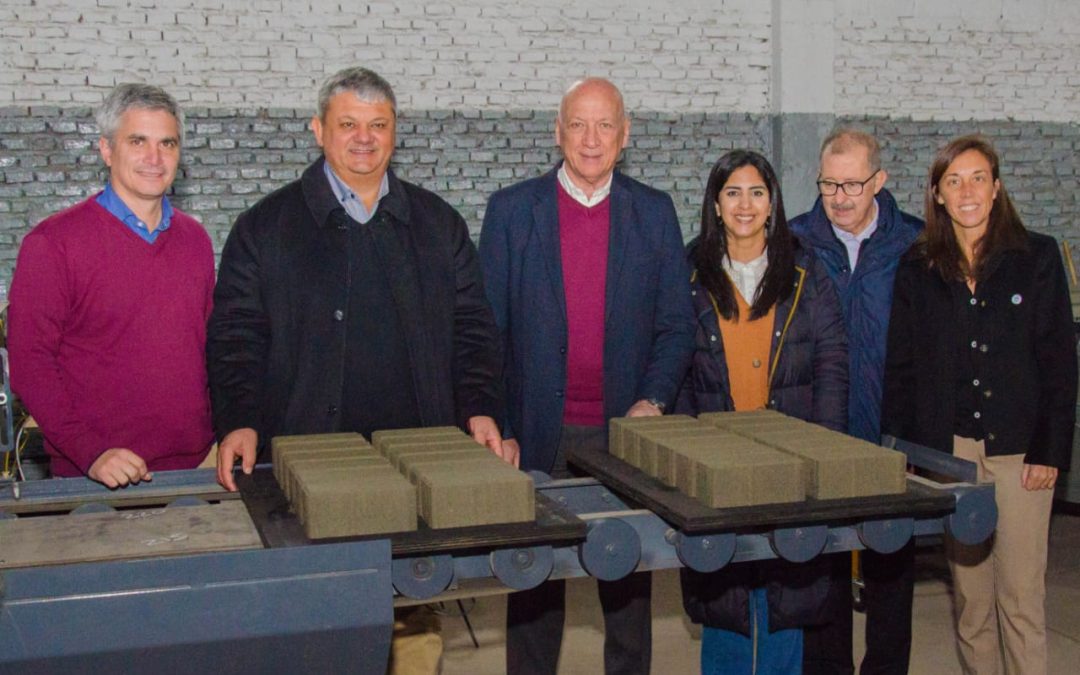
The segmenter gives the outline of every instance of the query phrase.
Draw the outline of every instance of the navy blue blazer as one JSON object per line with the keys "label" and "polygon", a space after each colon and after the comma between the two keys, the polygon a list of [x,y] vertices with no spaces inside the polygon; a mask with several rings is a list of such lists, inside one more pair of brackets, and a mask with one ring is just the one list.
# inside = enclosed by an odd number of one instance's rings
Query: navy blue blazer
{"label": "navy blue blazer", "polygon": [[[506,410],[501,423],[505,437],[517,439],[521,447],[521,468],[550,472],[561,433],[566,379],[567,324],[559,235],[556,168],[544,175],[495,192],[488,202],[479,245],[486,293],[494,311],[503,346]],[[677,216],[670,196],[616,172],[611,187],[611,223],[606,283],[603,393],[605,418],[621,416],[639,399],[655,399],[672,406],[694,348],[695,320],[690,300],[689,277]]]}

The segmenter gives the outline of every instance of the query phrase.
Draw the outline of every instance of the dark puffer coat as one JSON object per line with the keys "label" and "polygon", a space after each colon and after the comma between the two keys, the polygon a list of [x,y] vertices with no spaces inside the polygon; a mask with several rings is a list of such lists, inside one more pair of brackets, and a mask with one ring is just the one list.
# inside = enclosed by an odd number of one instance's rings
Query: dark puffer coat
{"label": "dark puffer coat", "polygon": [[[793,293],[776,307],[770,358],[769,408],[843,432],[847,422],[848,382],[847,343],[840,303],[834,286],[811,252],[796,246],[796,281]],[[733,564],[711,575],[684,569],[682,575],[684,606],[691,620],[708,626],[750,635],[750,589],[765,586],[769,607],[769,631],[821,624],[827,619],[825,609],[830,589],[827,564],[814,561],[800,565],[778,561]],[[710,294],[692,277],[692,297],[698,321],[695,350],[691,368],[680,393],[675,412],[690,414],[734,410],[722,337]]]}

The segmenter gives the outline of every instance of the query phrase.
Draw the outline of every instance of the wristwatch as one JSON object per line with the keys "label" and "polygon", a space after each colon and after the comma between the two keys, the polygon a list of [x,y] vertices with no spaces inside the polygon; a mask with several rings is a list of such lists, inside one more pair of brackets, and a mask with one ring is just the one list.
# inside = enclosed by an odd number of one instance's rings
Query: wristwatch
{"label": "wristwatch", "polygon": [[666,406],[665,403],[655,398],[649,398],[645,401],[653,405],[659,409],[662,414],[665,410]]}

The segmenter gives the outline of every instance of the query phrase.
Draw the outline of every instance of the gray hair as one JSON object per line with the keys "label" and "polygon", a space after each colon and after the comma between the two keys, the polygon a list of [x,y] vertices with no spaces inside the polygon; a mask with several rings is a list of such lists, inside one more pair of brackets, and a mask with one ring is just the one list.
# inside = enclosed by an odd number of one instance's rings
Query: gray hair
{"label": "gray hair", "polygon": [[185,121],[184,113],[174,98],[158,86],[136,83],[124,83],[115,87],[97,111],[95,117],[100,133],[112,145],[122,117],[129,109],[161,110],[171,114],[177,122],[180,141],[183,145]]}
{"label": "gray hair", "polygon": [[319,91],[317,113],[320,120],[325,120],[325,115],[329,106],[330,99],[340,93],[351,92],[361,101],[369,103],[389,102],[396,117],[397,107],[396,98],[390,84],[383,78],[375,72],[363,67],[352,67],[339,71],[326,80]]}
{"label": "gray hair", "polygon": [[821,146],[820,157],[824,157],[826,153],[831,154],[843,154],[849,152],[856,146],[861,146],[867,150],[870,170],[877,172],[881,167],[881,153],[880,144],[874,136],[864,131],[851,127],[837,127],[826,137]]}

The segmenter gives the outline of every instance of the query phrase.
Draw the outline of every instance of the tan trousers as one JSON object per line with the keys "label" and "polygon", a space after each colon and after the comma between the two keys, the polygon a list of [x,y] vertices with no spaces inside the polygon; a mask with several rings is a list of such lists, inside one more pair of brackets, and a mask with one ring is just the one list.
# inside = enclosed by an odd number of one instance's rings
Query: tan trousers
{"label": "tan trousers", "polygon": [[980,675],[1047,675],[1047,652],[1045,614],[1045,577],[1053,490],[1026,491],[1021,484],[1023,454],[986,457],[984,442],[954,436],[954,455],[977,464],[978,481],[994,482],[998,515],[997,529],[992,537],[981,544],[967,547],[946,536],[946,547],[953,578],[960,660],[965,673]]}
{"label": "tan trousers", "polygon": [[441,661],[443,649],[440,619],[427,604],[395,609],[395,617],[387,674],[392,675],[435,675],[441,671]]}

